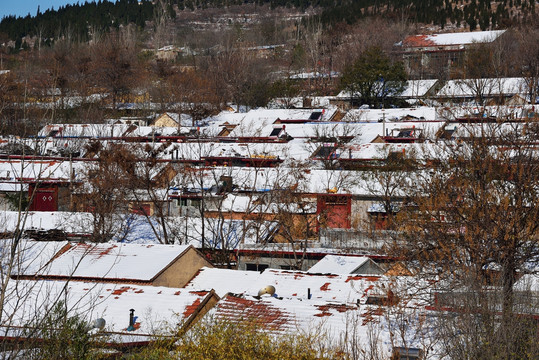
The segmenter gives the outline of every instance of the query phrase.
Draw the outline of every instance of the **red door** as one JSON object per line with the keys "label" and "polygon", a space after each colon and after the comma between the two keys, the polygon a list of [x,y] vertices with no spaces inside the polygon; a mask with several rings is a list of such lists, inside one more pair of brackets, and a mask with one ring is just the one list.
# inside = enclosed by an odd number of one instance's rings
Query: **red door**
{"label": "red door", "polygon": [[57,211],[58,209],[57,199],[58,199],[58,188],[39,188],[35,189],[31,186],[29,190],[29,195],[32,200],[30,207],[30,211]]}
{"label": "red door", "polygon": [[344,194],[332,194],[330,195],[322,195],[318,196],[317,211],[320,220],[319,226],[330,228],[351,228],[351,223],[350,219],[351,215],[351,196]]}

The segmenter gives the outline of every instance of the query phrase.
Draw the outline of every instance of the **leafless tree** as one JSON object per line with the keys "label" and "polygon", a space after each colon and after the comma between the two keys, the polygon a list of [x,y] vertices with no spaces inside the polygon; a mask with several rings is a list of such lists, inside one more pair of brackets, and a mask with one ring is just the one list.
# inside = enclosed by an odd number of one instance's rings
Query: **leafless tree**
{"label": "leafless tree", "polygon": [[[497,339],[508,359],[511,353],[523,354],[530,349],[524,342],[526,338],[506,336],[517,330],[511,327],[515,316],[529,316],[530,309],[524,314],[517,311],[514,286],[519,274],[529,272],[527,264],[534,263],[539,255],[537,244],[539,211],[537,204],[538,165],[536,151],[532,145],[537,141],[537,127],[534,121],[528,124],[516,123],[479,123],[471,137],[459,144],[445,145],[443,159],[439,166],[431,171],[417,173],[420,177],[414,178],[408,206],[404,207],[402,229],[404,237],[397,247],[405,257],[423,271],[440,277],[451,291],[461,291],[479,301],[476,306],[478,311],[501,314],[491,328],[496,329]],[[491,285],[496,289],[494,297],[481,296]],[[474,314],[465,313],[476,321],[483,321]],[[480,326],[489,325],[481,322]]]}

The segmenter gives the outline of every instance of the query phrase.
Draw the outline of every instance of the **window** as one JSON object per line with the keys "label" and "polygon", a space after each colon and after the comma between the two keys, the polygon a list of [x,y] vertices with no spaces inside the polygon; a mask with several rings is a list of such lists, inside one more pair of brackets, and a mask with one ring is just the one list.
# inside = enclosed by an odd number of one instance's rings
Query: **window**
{"label": "window", "polygon": [[298,270],[298,267],[293,265],[280,265],[280,269],[285,270]]}
{"label": "window", "polygon": [[314,158],[317,158],[328,159],[333,155],[335,150],[335,146],[322,146],[318,148],[313,155]]}
{"label": "window", "polygon": [[389,306],[394,305],[398,303],[399,302],[399,298],[393,294],[392,290],[388,290],[387,295],[374,295],[368,296],[366,302],[364,303],[368,305]]}
{"label": "window", "polygon": [[246,266],[246,270],[249,271],[257,271],[262,272],[270,266],[266,264],[261,264],[247,263]]}
{"label": "window", "polygon": [[398,133],[397,137],[412,137],[412,134],[413,130],[402,130]]}
{"label": "window", "polygon": [[278,137],[280,133],[282,130],[282,128],[274,128],[270,135],[268,136],[273,137]]}
{"label": "window", "polygon": [[311,114],[309,118],[309,120],[319,120],[321,118],[322,114],[322,112],[318,111],[316,112],[311,113]]}

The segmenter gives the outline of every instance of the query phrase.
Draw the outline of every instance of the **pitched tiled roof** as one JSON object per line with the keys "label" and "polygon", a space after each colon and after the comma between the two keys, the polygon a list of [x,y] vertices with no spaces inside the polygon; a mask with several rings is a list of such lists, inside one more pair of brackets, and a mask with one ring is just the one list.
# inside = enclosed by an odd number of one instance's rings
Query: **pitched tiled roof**
{"label": "pitched tiled roof", "polygon": [[78,243],[59,256],[38,274],[25,274],[29,275],[36,275],[48,277],[63,277],[67,276],[76,278],[101,279],[119,279],[139,281],[152,281],[162,270],[167,268],[172,262],[188,249],[188,245],[129,244],[117,243],[92,244]]}
{"label": "pitched tiled roof", "polygon": [[[45,313],[59,298],[65,301],[66,308],[71,315],[79,314],[89,323],[98,318],[103,318],[106,322],[106,331],[128,335],[155,335],[155,330],[166,330],[187,320],[213,293],[205,291],[189,291],[181,289],[165,287],[145,286],[129,284],[109,284],[82,282],[48,281],[31,281],[23,280],[9,283],[11,287],[17,286],[20,292],[24,290],[27,295],[23,298],[10,297],[5,304],[5,313],[14,315],[9,320],[11,325],[22,326],[30,324],[36,314]],[[129,309],[134,309],[139,325],[136,331],[130,332],[126,330],[129,324]]]}

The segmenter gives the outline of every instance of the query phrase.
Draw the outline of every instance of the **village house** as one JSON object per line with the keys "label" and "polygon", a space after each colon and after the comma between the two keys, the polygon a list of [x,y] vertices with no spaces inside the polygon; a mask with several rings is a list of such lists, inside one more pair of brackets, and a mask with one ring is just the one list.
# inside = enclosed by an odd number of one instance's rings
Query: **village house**
{"label": "village house", "polygon": [[91,281],[99,283],[130,283],[149,286],[182,287],[204,266],[212,267],[211,263],[193,247],[188,245],[129,244],[121,243],[108,243],[100,244],[77,243],[69,244],[52,258],[47,264],[37,271],[24,270],[15,274],[13,279],[76,281]]}
{"label": "village house", "polygon": [[[10,309],[12,317],[9,323],[0,323],[0,341],[15,346],[23,344],[27,347],[37,346],[43,342],[41,329],[47,320],[45,316],[50,316],[50,320],[56,320],[54,310],[60,300],[70,316],[85,314],[84,320],[93,336],[90,341],[93,346],[125,351],[149,345],[165,338],[173,340],[177,334],[177,330],[187,330],[203,317],[217,302],[219,298],[214,291],[188,291],[183,289],[127,283],[110,284],[76,281],[19,280],[10,282],[8,289],[10,296],[5,298],[4,309]],[[16,287],[20,296],[13,296]],[[110,354],[122,354],[109,350]],[[155,329],[161,329],[158,334]]]}
{"label": "village house", "polygon": [[369,257],[361,256],[326,255],[326,256],[308,270],[307,273],[316,273],[325,274],[329,273],[334,274],[346,274],[369,275],[380,275],[384,274],[384,270]]}
{"label": "village house", "polygon": [[487,44],[496,41],[504,34],[505,30],[494,30],[490,31],[462,32],[425,35],[412,35],[407,37],[401,42],[395,44],[395,50],[402,54],[405,68],[410,79],[447,79],[453,69],[462,66],[467,49],[474,46],[479,43]]}

